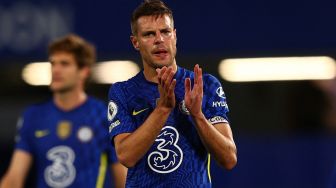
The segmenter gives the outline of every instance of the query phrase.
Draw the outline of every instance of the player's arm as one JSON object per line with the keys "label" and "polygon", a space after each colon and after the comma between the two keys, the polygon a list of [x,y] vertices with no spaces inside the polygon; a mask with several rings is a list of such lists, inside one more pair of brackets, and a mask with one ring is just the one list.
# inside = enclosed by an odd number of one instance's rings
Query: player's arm
{"label": "player's arm", "polygon": [[15,150],[12,158],[11,161],[9,168],[3,178],[0,184],[0,188],[22,188],[24,185],[25,180],[29,169],[32,163],[32,158],[31,154],[22,150]]}
{"label": "player's arm", "polygon": [[117,156],[119,161],[127,167],[131,167],[135,165],[145,154],[150,148],[154,142],[168,118],[170,113],[174,109],[175,105],[175,95],[174,91],[176,83],[176,79],[173,79],[174,73],[171,67],[169,68],[165,67],[158,71],[158,78],[159,82],[158,86],[160,94],[157,106],[141,126],[132,133],[125,133],[115,136],[114,140]]}
{"label": "player's arm", "polygon": [[124,188],[125,186],[127,172],[127,168],[121,164],[117,162],[118,163],[113,163],[111,166],[112,173],[113,177],[114,187],[117,188]]}
{"label": "player's arm", "polygon": [[237,164],[236,147],[233,138],[231,129],[229,125],[225,123],[218,123],[213,126],[205,117],[202,111],[203,88],[202,71],[200,67],[197,64],[194,68],[195,76],[194,82],[194,86],[191,90],[191,82],[188,77],[185,81],[185,100],[186,106],[190,112],[191,117],[195,123],[197,131],[204,145],[209,152],[216,160],[219,164],[223,166],[227,169],[231,169]]}
{"label": "player's arm", "polygon": [[233,138],[231,129],[229,125],[225,123],[219,123],[214,125],[210,124],[207,120],[204,116],[192,117],[195,122],[198,133],[203,143],[209,152],[216,160],[219,164],[229,170],[233,168],[237,164],[236,147]]}

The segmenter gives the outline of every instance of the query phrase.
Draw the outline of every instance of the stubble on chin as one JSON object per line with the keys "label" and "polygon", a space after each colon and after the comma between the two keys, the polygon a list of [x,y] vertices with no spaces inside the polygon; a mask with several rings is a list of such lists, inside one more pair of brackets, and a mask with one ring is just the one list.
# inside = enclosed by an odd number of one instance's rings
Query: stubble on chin
{"label": "stubble on chin", "polygon": [[153,66],[151,66],[155,69],[159,68],[160,69],[164,67],[164,65],[156,64],[158,63],[153,63]]}
{"label": "stubble on chin", "polygon": [[172,60],[168,63],[164,63],[164,64],[152,61],[153,62],[149,63],[150,66],[155,69],[159,68],[160,69],[164,67],[168,67],[172,66],[174,61]]}

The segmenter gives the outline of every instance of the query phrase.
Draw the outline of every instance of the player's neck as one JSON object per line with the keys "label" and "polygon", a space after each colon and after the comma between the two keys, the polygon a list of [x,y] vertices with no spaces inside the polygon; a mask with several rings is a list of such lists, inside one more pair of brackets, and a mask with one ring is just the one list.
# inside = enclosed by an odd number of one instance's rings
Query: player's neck
{"label": "player's neck", "polygon": [[[158,83],[158,76],[155,68],[149,66],[145,64],[144,65],[144,75],[146,80],[151,82]],[[176,72],[177,70],[177,64],[174,62],[171,66],[173,67],[173,71]]]}
{"label": "player's neck", "polygon": [[63,92],[55,92],[53,95],[53,99],[57,107],[65,111],[68,111],[73,109],[79,106],[85,102],[87,98],[87,96],[83,89],[77,89],[79,90],[74,90]]}

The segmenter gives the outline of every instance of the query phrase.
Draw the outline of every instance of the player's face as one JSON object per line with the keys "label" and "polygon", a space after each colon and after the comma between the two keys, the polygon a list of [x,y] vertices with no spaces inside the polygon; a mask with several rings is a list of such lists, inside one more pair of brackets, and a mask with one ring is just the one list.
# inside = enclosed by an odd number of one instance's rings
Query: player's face
{"label": "player's face", "polygon": [[74,57],[71,53],[63,52],[56,52],[50,56],[50,61],[52,66],[51,70],[52,74],[52,80],[50,85],[50,89],[54,92],[66,92],[72,90],[77,87],[83,85],[84,81],[83,73],[84,69],[79,69],[76,63],[76,61]]}
{"label": "player's face", "polygon": [[140,51],[141,56],[144,63],[144,67],[148,66],[154,68],[161,68],[164,66],[170,66],[175,63],[176,47],[176,31],[173,27],[172,20],[166,15],[157,17],[155,16],[143,16],[138,19],[137,24],[137,32],[136,36],[132,36],[131,38],[133,45],[136,49]]}

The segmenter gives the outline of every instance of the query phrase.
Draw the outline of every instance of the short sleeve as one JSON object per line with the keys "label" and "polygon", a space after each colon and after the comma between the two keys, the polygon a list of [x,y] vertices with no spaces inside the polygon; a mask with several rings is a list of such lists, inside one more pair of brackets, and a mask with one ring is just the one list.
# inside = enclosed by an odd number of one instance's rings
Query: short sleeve
{"label": "short sleeve", "polygon": [[31,131],[30,130],[32,129],[33,123],[30,116],[31,112],[28,108],[18,120],[17,125],[17,133],[15,138],[16,144],[15,149],[20,149],[30,153],[34,152],[32,150],[31,140],[33,135],[31,135]]}
{"label": "short sleeve", "polygon": [[102,113],[102,121],[104,125],[104,129],[98,129],[99,133],[100,136],[102,141],[101,144],[102,145],[104,146],[104,151],[107,153],[108,159],[109,164],[115,163],[118,162],[118,161],[115,150],[114,146],[111,143],[110,138],[109,140],[108,125],[108,121],[106,118],[106,105],[104,105],[103,109],[105,110],[101,111],[105,113]]}
{"label": "short sleeve", "polygon": [[109,144],[108,147],[108,159],[109,163],[114,163],[118,162],[118,161],[115,149],[113,145],[111,144]]}
{"label": "short sleeve", "polygon": [[224,123],[229,123],[228,114],[229,110],[225,94],[221,84],[214,76],[207,74],[205,74],[203,78],[204,87],[203,106],[203,112],[205,116],[211,123],[211,124]]}
{"label": "short sleeve", "polygon": [[135,131],[136,130],[136,126],[132,119],[131,115],[128,110],[127,107],[127,98],[125,97],[125,93],[121,90],[119,85],[118,84],[114,84],[110,89],[108,98],[109,98],[107,117],[109,124],[109,136],[112,141],[114,137],[119,134],[126,133],[131,133]]}

